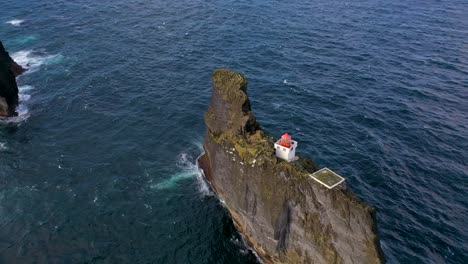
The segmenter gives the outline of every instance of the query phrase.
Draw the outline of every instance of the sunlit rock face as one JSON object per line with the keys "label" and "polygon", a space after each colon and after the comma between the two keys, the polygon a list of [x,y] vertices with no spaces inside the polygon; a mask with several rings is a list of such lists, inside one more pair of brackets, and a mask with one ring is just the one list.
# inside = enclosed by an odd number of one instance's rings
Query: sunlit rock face
{"label": "sunlit rock face", "polygon": [[13,60],[5,49],[3,45],[0,40],[0,116],[8,116],[15,115],[15,110],[18,104],[19,99],[18,94],[18,89],[16,81],[16,77],[21,74],[26,70],[15,62]]}
{"label": "sunlit rock face", "polygon": [[265,263],[383,263],[384,259],[380,246],[377,230],[375,209],[360,200],[344,185],[330,190],[311,179],[308,175],[318,170],[317,165],[311,161],[300,157],[297,161],[290,163],[278,159],[274,154],[274,140],[261,130],[252,111],[247,93],[247,80],[243,75],[224,69],[214,71],[213,77],[214,83],[211,104],[205,116],[207,131],[204,145],[205,153],[200,160],[200,165],[213,189],[224,202],[231,215],[235,225],[246,241],[258,254]]}

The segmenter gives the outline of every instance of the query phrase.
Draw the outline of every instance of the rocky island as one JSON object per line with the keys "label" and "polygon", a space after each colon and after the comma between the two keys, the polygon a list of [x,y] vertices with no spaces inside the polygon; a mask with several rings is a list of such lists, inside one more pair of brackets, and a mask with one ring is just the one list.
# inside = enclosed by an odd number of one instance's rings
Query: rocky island
{"label": "rocky island", "polygon": [[16,81],[16,77],[20,75],[26,71],[26,70],[15,62],[9,55],[9,54],[5,49],[1,41],[0,42],[0,118],[3,117],[12,116],[16,114],[15,110],[19,102],[18,87]]}
{"label": "rocky island", "polygon": [[210,107],[205,116],[207,132],[204,145],[205,154],[199,159],[199,164],[212,188],[228,209],[236,227],[248,243],[265,263],[385,263],[384,257],[381,249],[377,230],[375,209],[359,199],[343,184],[334,189],[329,189],[313,180],[310,175],[319,169],[311,160],[300,157],[297,161],[289,162],[277,158],[273,148],[275,140],[262,131],[252,111],[247,92],[247,79],[241,74],[224,69],[213,72],[214,83]]}

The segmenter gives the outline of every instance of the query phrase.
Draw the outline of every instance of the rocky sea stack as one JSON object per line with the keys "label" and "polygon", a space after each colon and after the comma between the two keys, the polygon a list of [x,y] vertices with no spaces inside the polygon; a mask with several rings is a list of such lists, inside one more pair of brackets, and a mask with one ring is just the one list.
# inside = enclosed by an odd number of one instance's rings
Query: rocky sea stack
{"label": "rocky sea stack", "polygon": [[10,57],[8,53],[5,49],[1,41],[0,42],[0,117],[5,116],[10,116],[15,115],[15,111],[19,101],[18,92],[18,87],[16,81],[16,77],[25,72],[25,69],[19,65]]}
{"label": "rocky sea stack", "polygon": [[301,157],[296,161],[291,163],[278,159],[273,152],[274,140],[262,131],[253,114],[247,93],[247,79],[241,74],[225,69],[214,71],[213,77],[214,81],[211,104],[205,116],[207,131],[204,145],[205,153],[199,161],[207,179],[218,196],[224,201],[236,227],[265,263],[384,263],[384,258],[381,249],[377,230],[375,209],[359,199],[344,185],[329,190],[312,179],[308,176],[319,168],[311,161]]}

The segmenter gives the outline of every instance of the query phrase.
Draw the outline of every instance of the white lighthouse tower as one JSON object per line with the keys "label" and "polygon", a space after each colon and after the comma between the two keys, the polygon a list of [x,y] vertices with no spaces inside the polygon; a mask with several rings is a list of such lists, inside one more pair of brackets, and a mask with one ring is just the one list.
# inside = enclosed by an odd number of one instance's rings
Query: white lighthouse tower
{"label": "white lighthouse tower", "polygon": [[295,161],[296,159],[295,153],[297,146],[298,145],[296,141],[292,140],[290,135],[286,132],[281,138],[281,139],[277,141],[274,145],[277,157],[287,161],[290,162]]}

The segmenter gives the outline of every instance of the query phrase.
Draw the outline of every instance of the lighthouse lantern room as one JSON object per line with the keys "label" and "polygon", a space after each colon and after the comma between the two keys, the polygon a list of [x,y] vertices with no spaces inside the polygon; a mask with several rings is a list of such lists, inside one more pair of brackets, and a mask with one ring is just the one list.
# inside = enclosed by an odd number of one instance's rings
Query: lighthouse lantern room
{"label": "lighthouse lantern room", "polygon": [[297,142],[293,140],[292,140],[291,136],[287,133],[285,133],[274,145],[275,150],[276,152],[276,156],[289,162],[295,161],[296,159],[295,153],[297,146]]}

